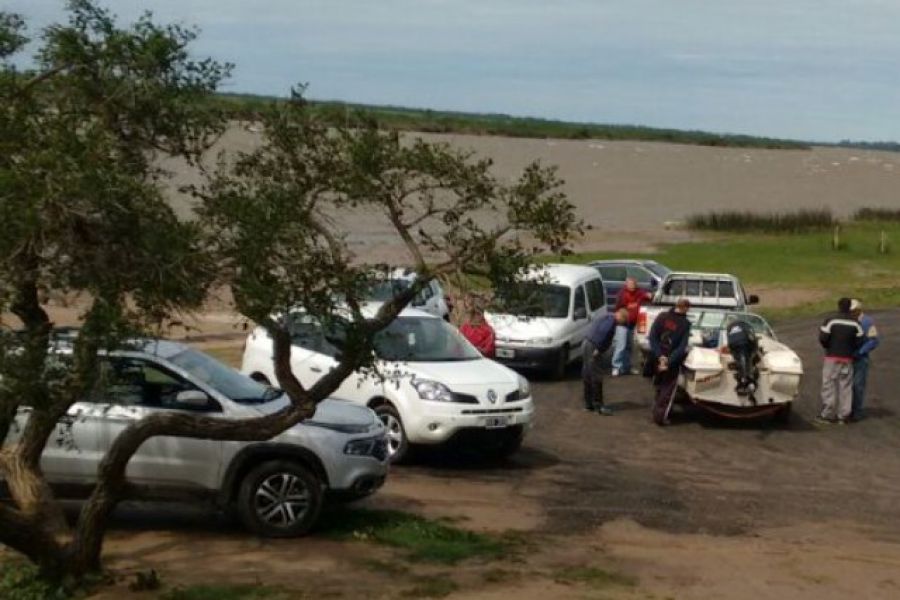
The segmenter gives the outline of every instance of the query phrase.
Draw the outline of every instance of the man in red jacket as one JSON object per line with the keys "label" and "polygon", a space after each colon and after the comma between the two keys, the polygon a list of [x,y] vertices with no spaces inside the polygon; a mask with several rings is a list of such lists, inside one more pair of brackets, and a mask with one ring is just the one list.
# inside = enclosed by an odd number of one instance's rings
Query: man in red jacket
{"label": "man in red jacket", "polygon": [[614,341],[612,363],[612,376],[631,374],[631,353],[634,328],[637,322],[641,305],[651,299],[651,293],[638,288],[635,278],[627,278],[624,286],[618,295],[615,310],[625,308],[628,312],[628,319],[626,323],[617,326]]}
{"label": "man in red jacket", "polygon": [[482,353],[486,357],[493,358],[495,350],[495,333],[492,327],[487,323],[481,310],[474,307],[469,312],[469,318],[460,328],[460,333]]}

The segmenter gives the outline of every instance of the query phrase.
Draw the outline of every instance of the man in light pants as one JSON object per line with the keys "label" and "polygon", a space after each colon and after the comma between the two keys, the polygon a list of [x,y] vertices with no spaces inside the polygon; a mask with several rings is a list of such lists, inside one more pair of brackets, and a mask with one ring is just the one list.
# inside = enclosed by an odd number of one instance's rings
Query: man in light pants
{"label": "man in light pants", "polygon": [[844,424],[850,417],[852,409],[853,359],[863,340],[863,329],[850,313],[851,299],[842,297],[838,303],[838,312],[825,320],[820,328],[819,340],[825,352],[822,381],[822,409],[816,421],[820,423],[833,423]]}

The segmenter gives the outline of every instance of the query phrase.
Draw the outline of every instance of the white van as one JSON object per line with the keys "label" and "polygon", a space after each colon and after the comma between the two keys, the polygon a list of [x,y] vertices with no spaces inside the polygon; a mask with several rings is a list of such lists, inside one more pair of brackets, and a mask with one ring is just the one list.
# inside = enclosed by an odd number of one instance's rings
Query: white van
{"label": "white van", "polygon": [[496,333],[496,345],[495,360],[514,368],[533,368],[548,369],[558,378],[563,376],[569,363],[579,360],[582,352],[582,345],[592,321],[605,315],[607,311],[604,285],[598,270],[589,266],[566,264],[549,264],[534,269],[522,278],[521,285],[532,288],[521,295],[527,299],[521,308],[507,308],[511,314],[487,313],[486,318]]}

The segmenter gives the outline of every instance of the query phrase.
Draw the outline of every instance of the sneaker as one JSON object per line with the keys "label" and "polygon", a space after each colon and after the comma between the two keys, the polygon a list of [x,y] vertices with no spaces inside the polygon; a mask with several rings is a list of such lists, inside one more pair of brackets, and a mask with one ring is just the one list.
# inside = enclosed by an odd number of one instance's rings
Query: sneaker
{"label": "sneaker", "polygon": [[636,368],[631,368],[629,373],[631,374],[629,375],[641,375],[641,370]]}
{"label": "sneaker", "polygon": [[593,407],[589,407],[585,406],[584,409],[587,412],[594,412],[597,410]]}
{"label": "sneaker", "polygon": [[610,416],[614,415],[614,411],[610,408],[605,406],[600,406],[596,411],[599,415],[606,416]]}
{"label": "sneaker", "polygon": [[616,368],[613,368],[611,372],[611,376],[613,377],[617,377],[620,376],[620,370]]}
{"label": "sneaker", "polygon": [[831,425],[835,423],[835,421],[831,419],[829,419],[823,416],[819,415],[814,420],[815,424],[826,425]]}
{"label": "sneaker", "polygon": [[834,423],[838,425],[845,425],[847,421],[846,420],[842,418],[838,418]]}

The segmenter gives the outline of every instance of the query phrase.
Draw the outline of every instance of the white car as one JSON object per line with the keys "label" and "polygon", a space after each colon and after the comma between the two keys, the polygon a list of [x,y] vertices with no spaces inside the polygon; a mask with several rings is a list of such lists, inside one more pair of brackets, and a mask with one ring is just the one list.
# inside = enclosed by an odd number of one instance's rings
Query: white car
{"label": "white car", "polygon": [[[436,445],[460,438],[474,443],[499,457],[516,452],[533,420],[534,408],[528,380],[507,368],[484,357],[451,325],[429,313],[415,309],[407,309],[375,338],[376,367],[380,375],[358,372],[347,378],[333,396],[373,408],[387,428],[391,460],[403,460],[411,444]],[[340,326],[323,327],[319,321],[303,313],[296,312],[289,315],[293,341],[291,361],[292,370],[304,386],[310,386],[337,364],[341,335]],[[260,381],[275,383],[271,338],[261,326],[248,335],[242,362],[242,372]],[[379,305],[371,303],[364,306],[364,315],[372,317]]]}
{"label": "white car", "polygon": [[549,264],[531,271],[522,279],[520,292],[522,297],[511,302],[522,306],[507,307],[505,313],[489,312],[485,317],[496,333],[495,359],[511,367],[548,369],[558,378],[562,377],[569,364],[581,358],[582,345],[592,321],[606,315],[606,296],[603,281],[596,268],[589,266],[565,264]]}
{"label": "white car", "polygon": [[[375,276],[370,284],[366,300],[379,303],[391,300],[394,296],[408,288],[416,280],[416,272],[410,269],[399,268],[393,270],[389,277]],[[412,299],[411,306],[448,321],[453,307],[449,298],[438,280],[433,279]]]}

